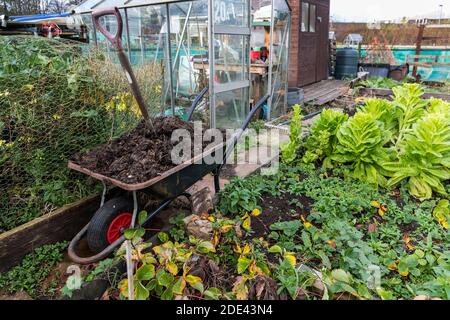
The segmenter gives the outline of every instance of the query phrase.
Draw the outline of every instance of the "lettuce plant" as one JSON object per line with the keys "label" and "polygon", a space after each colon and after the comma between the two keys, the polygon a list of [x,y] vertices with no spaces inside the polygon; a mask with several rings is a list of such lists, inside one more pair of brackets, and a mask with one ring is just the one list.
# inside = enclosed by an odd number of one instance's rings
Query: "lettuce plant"
{"label": "lettuce plant", "polygon": [[413,124],[417,121],[422,118],[426,110],[425,108],[428,103],[427,101],[420,99],[424,92],[422,88],[419,84],[403,84],[405,85],[393,88],[394,95],[392,103],[396,108],[395,113],[392,115],[398,119],[398,135],[394,146],[398,149],[401,142],[405,134],[410,131]]}
{"label": "lettuce plant", "polygon": [[381,173],[382,169],[379,164],[384,161],[388,161],[390,153],[388,149],[383,148],[388,139],[389,135],[377,125],[376,121],[372,115],[367,113],[359,112],[349,120],[341,126],[337,133],[338,142],[335,153],[331,157],[332,160],[340,163],[346,163],[351,164],[353,172],[353,176],[361,180],[378,185],[385,185],[386,180]]}
{"label": "lettuce plant", "polygon": [[388,130],[392,135],[396,135],[398,132],[398,119],[396,116],[396,108],[390,101],[376,98],[372,98],[367,100],[364,106],[360,108],[358,112],[366,113],[372,115],[377,122],[381,125],[384,130]]}
{"label": "lettuce plant", "polygon": [[398,161],[392,162],[387,162],[382,166],[390,172],[391,178],[386,186],[391,187],[397,184],[404,179],[408,179],[408,186],[411,194],[422,201],[431,198],[433,191],[445,195],[446,191],[442,182],[446,180],[450,179],[450,127],[447,120],[440,114],[436,113],[432,113],[417,122],[412,128],[411,132],[406,133],[404,141],[402,143]]}
{"label": "lettuce plant", "polygon": [[302,160],[306,163],[311,163],[317,160],[323,160],[324,167],[331,167],[331,161],[330,156],[334,153],[337,142],[337,132],[343,123],[348,120],[348,116],[341,111],[330,109],[326,109],[321,112],[320,117],[315,121],[311,128],[311,131],[305,146],[307,150]]}
{"label": "lettuce plant", "polygon": [[446,119],[449,124],[450,122],[450,102],[445,101],[440,99],[434,99],[434,98],[429,100],[429,105],[427,109],[428,113],[433,114],[439,114],[444,118]]}

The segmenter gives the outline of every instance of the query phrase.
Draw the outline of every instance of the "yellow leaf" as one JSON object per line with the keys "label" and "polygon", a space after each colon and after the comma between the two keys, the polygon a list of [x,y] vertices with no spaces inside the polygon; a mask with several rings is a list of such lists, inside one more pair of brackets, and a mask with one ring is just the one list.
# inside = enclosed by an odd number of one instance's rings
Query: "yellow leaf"
{"label": "yellow leaf", "polygon": [[249,216],[243,220],[242,227],[247,230],[250,230],[251,228],[251,219]]}
{"label": "yellow leaf", "polygon": [[232,292],[236,295],[236,299],[239,300],[247,300],[248,296],[248,289],[246,285],[245,286],[247,279],[244,277],[240,276],[238,277],[237,277],[235,282],[233,285]]}
{"label": "yellow leaf", "polygon": [[379,208],[381,207],[381,204],[377,201],[371,201],[370,203],[372,207]]}
{"label": "yellow leaf", "polygon": [[129,280],[125,279],[121,281],[120,280],[119,287],[119,291],[122,295],[127,296],[128,294],[128,281]]}
{"label": "yellow leaf", "polygon": [[385,211],[380,208],[378,209],[378,213],[382,218],[384,215]]}
{"label": "yellow leaf", "polygon": [[216,219],[212,216],[210,216],[207,218],[210,222],[214,222],[215,220]]}
{"label": "yellow leaf", "polygon": [[327,240],[324,242],[328,244],[334,248],[336,248],[336,244],[334,240]]}
{"label": "yellow leaf", "polygon": [[251,215],[255,217],[259,216],[261,214],[261,210],[257,208],[256,208],[252,211]]}
{"label": "yellow leaf", "polygon": [[239,244],[236,244],[235,248],[234,249],[235,252],[238,253],[242,253],[242,250]]}
{"label": "yellow leaf", "polygon": [[200,277],[189,274],[185,278],[186,282],[187,282],[192,286],[196,284],[197,283],[202,282],[202,279]]}
{"label": "yellow leaf", "polygon": [[216,246],[218,245],[220,238],[219,233],[215,232],[214,234],[213,241],[213,245]]}
{"label": "yellow leaf", "polygon": [[223,233],[225,233],[229,231],[233,228],[233,225],[229,224],[222,226],[220,230]]}
{"label": "yellow leaf", "polygon": [[296,265],[296,258],[295,256],[290,254],[286,254],[285,257],[285,258],[289,263],[291,266],[295,267]]}
{"label": "yellow leaf", "polygon": [[243,255],[247,254],[251,251],[251,247],[247,244],[246,244],[243,249],[242,252]]}
{"label": "yellow leaf", "polygon": [[176,264],[170,261],[168,261],[166,265],[166,268],[171,274],[176,275],[177,275],[178,271],[178,268]]}
{"label": "yellow leaf", "polygon": [[388,267],[389,270],[393,270],[392,271],[397,269],[397,264],[395,261],[391,263]]}
{"label": "yellow leaf", "polygon": [[157,254],[158,254],[162,251],[162,247],[160,246],[155,246],[154,248],[153,246],[153,251]]}
{"label": "yellow leaf", "polygon": [[413,249],[414,251],[415,246],[409,242],[411,241],[409,236],[408,235],[404,235],[403,238],[404,241],[406,246],[408,247],[408,249],[412,251]]}
{"label": "yellow leaf", "polygon": [[399,274],[404,277],[408,276],[409,272],[409,271],[400,272],[399,270]]}
{"label": "yellow leaf", "polygon": [[308,222],[304,222],[304,225],[305,229],[308,229],[312,227],[312,224],[311,223],[307,221]]}

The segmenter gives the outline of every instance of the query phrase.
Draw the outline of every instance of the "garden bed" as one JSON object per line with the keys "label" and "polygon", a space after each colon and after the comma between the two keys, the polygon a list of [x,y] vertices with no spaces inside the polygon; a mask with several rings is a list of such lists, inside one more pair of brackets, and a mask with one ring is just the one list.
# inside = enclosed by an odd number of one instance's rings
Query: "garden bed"
{"label": "garden bed", "polygon": [[[412,299],[417,296],[449,300],[450,276],[449,226],[450,206],[448,201],[450,145],[449,112],[450,104],[436,99],[428,101],[421,99],[423,93],[417,85],[406,85],[397,89],[392,100],[368,99],[350,116],[338,110],[325,109],[312,125],[308,135],[302,139],[300,108],[296,107],[290,125],[290,142],[281,149],[283,162],[278,173],[271,176],[256,175],[243,179],[233,179],[220,194],[220,199],[215,212],[194,217],[195,223],[205,228],[201,238],[193,237],[180,218],[169,231],[158,235],[161,244],[154,246],[144,242],[134,248],[143,254],[133,262],[135,270],[135,297],[141,299]],[[128,298],[128,283],[123,275],[122,281],[109,289],[115,299]],[[210,268],[214,272],[197,272],[197,264]],[[426,154],[428,161],[420,161]]]}

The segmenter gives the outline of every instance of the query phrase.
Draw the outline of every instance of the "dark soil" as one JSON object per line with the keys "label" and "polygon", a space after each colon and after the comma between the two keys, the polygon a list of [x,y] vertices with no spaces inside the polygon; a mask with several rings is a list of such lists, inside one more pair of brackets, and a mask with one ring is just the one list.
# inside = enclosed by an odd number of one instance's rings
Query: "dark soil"
{"label": "dark soil", "polygon": [[399,227],[403,234],[407,234],[412,233],[419,227],[419,224],[416,222],[411,222],[409,223],[400,225]]}
{"label": "dark soil", "polygon": [[311,198],[301,195],[299,196],[288,193],[283,193],[279,196],[275,196],[266,193],[262,195],[260,203],[262,214],[257,217],[252,218],[252,231],[254,232],[251,237],[256,238],[268,235],[270,232],[269,226],[274,223],[281,221],[289,221],[301,219],[302,214],[305,220],[311,211],[311,206],[313,202]]}
{"label": "dark soil", "polygon": [[[176,117],[160,117],[153,119],[154,131],[147,123],[141,122],[133,131],[127,133],[107,144],[99,146],[89,152],[82,154],[76,154],[71,160],[75,163],[94,172],[131,184],[144,182],[156,177],[175,166],[171,158],[171,152],[173,148],[179,142],[171,143],[171,136],[173,131],[177,129],[187,129],[193,140],[194,136],[194,130],[192,125]],[[208,143],[204,143],[204,147]]]}

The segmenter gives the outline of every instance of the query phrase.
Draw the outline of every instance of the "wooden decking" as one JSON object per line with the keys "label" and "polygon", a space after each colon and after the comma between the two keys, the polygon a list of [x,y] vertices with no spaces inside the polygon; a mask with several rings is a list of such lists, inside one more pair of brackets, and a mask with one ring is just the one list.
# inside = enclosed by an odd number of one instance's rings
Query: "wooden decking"
{"label": "wooden decking", "polygon": [[309,104],[322,105],[334,100],[347,93],[350,87],[350,82],[343,80],[325,80],[309,85],[303,88],[304,92],[304,102]]}

